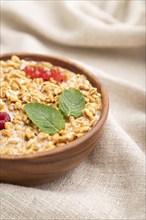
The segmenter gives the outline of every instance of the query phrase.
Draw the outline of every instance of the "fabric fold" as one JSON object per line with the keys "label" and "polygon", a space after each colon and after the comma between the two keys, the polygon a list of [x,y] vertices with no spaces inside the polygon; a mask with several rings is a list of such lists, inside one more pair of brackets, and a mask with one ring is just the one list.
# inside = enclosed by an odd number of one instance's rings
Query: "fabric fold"
{"label": "fabric fold", "polygon": [[135,47],[146,44],[144,34],[145,30],[144,17],[144,1],[130,1],[122,0],[123,3],[114,1],[104,4],[100,1],[93,2],[85,1],[53,1],[44,1],[43,5],[40,1],[33,3],[33,1],[17,2],[17,4],[13,4],[13,2],[3,2],[2,4],[3,8],[1,18],[2,16],[2,25],[5,20],[7,27],[15,23],[14,29],[27,32],[31,29],[42,37],[43,35],[47,41],[47,39],[60,44],[81,47],[118,47]]}

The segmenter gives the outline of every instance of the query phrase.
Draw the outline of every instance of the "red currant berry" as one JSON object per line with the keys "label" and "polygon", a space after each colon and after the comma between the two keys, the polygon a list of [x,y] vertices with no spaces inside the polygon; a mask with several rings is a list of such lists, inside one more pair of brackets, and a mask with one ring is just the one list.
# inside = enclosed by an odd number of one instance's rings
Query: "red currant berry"
{"label": "red currant berry", "polygon": [[52,76],[52,73],[47,71],[44,71],[42,75],[43,80],[45,81],[49,81]]}
{"label": "red currant berry", "polygon": [[51,70],[50,70],[52,74],[52,77],[58,82],[66,81],[67,79],[66,75],[62,72],[60,71],[59,67],[54,66],[54,68],[53,66]]}
{"label": "red currant berry", "polygon": [[0,130],[4,129],[5,127],[5,122],[10,122],[11,120],[10,116],[8,116],[10,115],[5,112],[0,112]]}
{"label": "red currant berry", "polygon": [[60,72],[60,80],[62,81],[66,81],[67,80],[67,76],[62,72]]}
{"label": "red currant berry", "polygon": [[31,76],[32,70],[33,69],[29,66],[26,66],[24,69],[24,70],[26,74],[27,75]]}
{"label": "red currant berry", "polygon": [[42,68],[38,66],[33,67],[29,66],[26,66],[24,70],[26,73],[26,75],[31,76],[29,77],[33,79],[36,78],[43,78],[44,81],[49,81],[51,77],[58,82],[66,81],[67,79],[66,75],[62,72],[60,71],[59,67],[53,66],[50,71],[50,72],[45,70]]}

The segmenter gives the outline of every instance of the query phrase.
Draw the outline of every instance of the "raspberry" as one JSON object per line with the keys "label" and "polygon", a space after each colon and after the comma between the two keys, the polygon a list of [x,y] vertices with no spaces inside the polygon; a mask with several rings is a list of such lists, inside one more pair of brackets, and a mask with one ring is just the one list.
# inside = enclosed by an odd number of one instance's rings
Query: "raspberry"
{"label": "raspberry", "polygon": [[10,115],[5,112],[0,112],[0,130],[4,129],[5,127],[5,122],[10,122],[11,120],[10,116],[8,116]]}

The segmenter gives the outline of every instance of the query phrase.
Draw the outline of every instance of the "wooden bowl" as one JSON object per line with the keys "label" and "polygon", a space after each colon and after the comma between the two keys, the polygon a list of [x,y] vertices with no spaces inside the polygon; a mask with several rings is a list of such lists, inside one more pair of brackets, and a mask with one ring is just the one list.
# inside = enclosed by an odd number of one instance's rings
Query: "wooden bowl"
{"label": "wooden bowl", "polygon": [[[52,180],[61,176],[62,176],[75,167],[91,153],[94,149],[97,143],[99,136],[107,118],[109,106],[109,101],[107,93],[104,87],[94,75],[87,70],[75,63],[67,59],[49,55],[43,55],[23,53],[14,54],[18,56],[27,60],[42,61],[46,61],[50,62],[54,65],[60,66],[76,73],[85,75],[92,85],[98,89],[102,96],[102,110],[100,118],[97,124],[86,134],[76,140],[69,143],[64,146],[51,150],[47,152],[39,153],[32,155],[23,155],[19,156],[5,155],[0,155],[0,181],[10,183],[24,185],[33,185],[43,183],[49,180]],[[13,54],[5,54],[0,57],[0,59],[5,60],[9,59]]]}

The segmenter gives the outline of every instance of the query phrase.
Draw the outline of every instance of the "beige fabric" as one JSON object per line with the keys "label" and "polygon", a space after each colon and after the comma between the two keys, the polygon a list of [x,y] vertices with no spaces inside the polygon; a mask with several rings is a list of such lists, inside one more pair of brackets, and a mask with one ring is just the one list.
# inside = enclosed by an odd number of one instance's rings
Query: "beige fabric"
{"label": "beige fabric", "polygon": [[[137,46],[144,45],[144,1],[119,1],[114,1],[8,1],[2,2],[1,45],[1,53],[16,51],[24,51],[55,54],[68,57],[79,61],[101,79],[107,88],[110,96],[110,112],[107,123],[95,151],[73,171],[72,171],[65,176],[51,183],[48,183],[30,188],[7,184],[1,184],[0,205],[0,214],[2,220],[11,219],[19,220],[34,219],[39,220],[54,219],[99,219],[116,220],[121,219],[130,220],[140,220],[145,219],[145,157],[144,148],[145,144],[144,139],[145,135],[144,88],[144,48]],[[119,49],[119,47],[129,47],[134,47],[130,49]],[[105,47],[105,49],[94,49],[97,47]],[[71,47],[68,45],[74,45],[77,47]],[[106,49],[106,47],[111,47],[111,49]]]}
{"label": "beige fabric", "polygon": [[[34,1],[16,1],[9,1],[3,4],[2,18],[4,17],[3,12],[8,14],[4,24],[11,20],[14,29],[20,29],[21,35],[21,39],[26,30],[45,39],[49,39],[56,42],[67,45],[93,47],[126,47],[142,45],[144,44],[144,17],[145,1],[129,1],[125,0],[119,1],[115,0],[115,1],[66,1],[42,1],[36,1],[34,4]],[[16,25],[17,22],[19,24],[19,28]],[[24,36],[27,37],[27,32]],[[15,42],[16,46],[17,42]]]}

